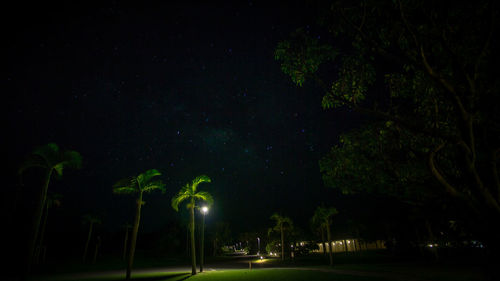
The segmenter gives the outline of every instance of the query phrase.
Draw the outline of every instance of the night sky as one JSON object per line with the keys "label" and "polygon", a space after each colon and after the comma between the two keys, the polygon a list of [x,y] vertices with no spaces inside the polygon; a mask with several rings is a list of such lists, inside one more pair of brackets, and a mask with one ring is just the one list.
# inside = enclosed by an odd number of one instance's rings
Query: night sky
{"label": "night sky", "polygon": [[36,146],[55,141],[61,148],[76,150],[82,154],[84,161],[83,170],[66,171],[62,180],[52,181],[49,189],[64,194],[61,218],[78,217],[85,213],[103,213],[103,224],[112,229],[118,227],[133,217],[134,207],[130,197],[111,194],[111,186],[120,179],[155,168],[162,172],[162,179],[166,184],[167,194],[147,194],[140,229],[150,231],[179,216],[170,206],[170,198],[186,183],[202,173],[212,177],[212,183],[200,185],[200,189],[209,191],[216,201],[206,222],[225,221],[230,223],[234,232],[271,226],[270,215],[276,211],[289,216],[300,226],[307,229],[307,222],[320,202],[335,206],[339,204],[337,193],[323,187],[317,161],[337,142],[338,134],[360,125],[359,119],[349,112],[324,111],[321,107],[322,91],[311,82],[298,89],[282,71],[273,54],[278,42],[287,38],[294,29],[315,24],[318,11],[312,6],[297,1],[279,5],[263,2],[242,2],[236,5],[233,1],[228,4],[153,4],[109,2],[97,5],[72,3],[68,6],[44,3],[39,6],[18,5],[4,8],[3,24],[4,53],[2,83],[3,108],[6,122],[4,141],[11,173]]}

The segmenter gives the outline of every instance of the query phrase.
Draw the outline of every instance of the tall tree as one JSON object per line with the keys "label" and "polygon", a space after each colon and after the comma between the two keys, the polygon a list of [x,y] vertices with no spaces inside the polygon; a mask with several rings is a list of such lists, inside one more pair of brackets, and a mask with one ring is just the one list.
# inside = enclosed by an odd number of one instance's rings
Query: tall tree
{"label": "tall tree", "polygon": [[283,216],[277,213],[274,213],[270,218],[275,221],[275,225],[272,229],[279,232],[280,233],[281,245],[281,257],[282,261],[284,260],[285,252],[285,232],[291,230],[293,227],[293,223],[291,219],[289,217]]}
{"label": "tall tree", "polygon": [[165,192],[165,186],[161,181],[156,179],[156,177],[161,175],[161,173],[155,169],[152,169],[138,175],[122,179],[113,185],[113,192],[116,194],[137,194],[138,196],[136,203],[136,210],[129,251],[126,274],[126,280],[130,280],[132,266],[133,264],[136,245],[137,236],[139,228],[141,213],[141,208],[145,201],[143,201],[143,194],[152,192],[158,190]]}
{"label": "tall tree", "polygon": [[325,231],[326,229],[329,252],[329,262],[330,266],[333,266],[333,254],[331,234],[331,230],[330,228],[332,224],[332,219],[334,215],[338,214],[338,213],[337,209],[332,207],[328,208],[320,206],[318,207],[317,207],[313,216],[312,221],[316,223],[314,224],[320,225]]}
{"label": "tall tree", "polygon": [[36,243],[39,237],[40,225],[44,207],[46,206],[48,188],[51,178],[55,175],[61,177],[65,168],[70,168],[77,169],[81,168],[82,162],[82,157],[78,152],[70,150],[61,150],[57,144],[53,143],[49,143],[49,144],[35,148],[34,150],[28,158],[21,166],[18,171],[21,181],[24,173],[29,169],[39,169],[43,171],[44,178],[42,186],[37,197],[37,202],[31,228],[31,239],[26,255],[25,274],[29,274],[34,254]]}
{"label": "tall tree", "polygon": [[323,250],[323,255],[325,256],[327,255],[326,246],[325,230],[323,224],[324,223],[316,218],[318,217],[314,215],[311,219],[310,222],[310,227],[313,233],[319,235]]}
{"label": "tall tree", "polygon": [[[340,0],[329,3],[321,23],[329,33],[320,38],[305,28],[294,33],[290,39],[279,43],[274,56],[281,62],[282,69],[300,86],[308,79],[314,80],[323,88],[324,94],[322,106],[327,109],[347,108],[383,120],[387,125],[421,140],[426,144],[426,162],[429,172],[444,191],[472,214],[470,222],[476,226],[470,229],[479,233],[491,247],[500,248],[492,227],[500,222],[500,186],[498,162],[500,155],[499,103],[494,102],[500,89],[500,82],[494,74],[499,61],[498,49],[500,42],[496,33],[499,29],[498,19],[499,11],[494,1],[474,1],[453,5],[443,2],[425,2],[409,0],[385,1],[360,1],[356,2]],[[330,62],[336,63],[335,73],[321,73],[321,66]]]}
{"label": "tall tree", "polygon": [[213,199],[211,195],[207,192],[203,191],[197,191],[198,185],[204,182],[210,183],[211,179],[207,175],[202,175],[197,177],[190,182],[185,184],[180,190],[177,195],[172,198],[171,203],[172,208],[177,211],[179,210],[179,206],[183,201],[187,201],[187,207],[190,213],[190,225],[189,223],[191,246],[192,273],[192,275],[196,275],[196,256],[195,245],[196,247],[195,238],[195,221],[194,212],[196,205],[196,200],[201,200],[205,201],[209,204],[213,204]]}
{"label": "tall tree", "polygon": [[82,217],[82,221],[84,224],[88,224],[89,226],[87,237],[82,258],[82,262],[85,262],[93,231],[94,225],[97,224],[101,224],[101,220],[98,216],[90,215],[92,214],[87,214]]}
{"label": "tall tree", "polygon": [[124,242],[123,249],[122,259],[125,260],[126,258],[127,251],[128,245],[129,234],[129,230],[132,226],[131,224],[127,223],[126,222],[123,226],[125,230]]}
{"label": "tall tree", "polygon": [[40,232],[39,238],[38,245],[35,250],[34,259],[34,263],[39,263],[41,256],[43,261],[45,254],[46,250],[45,239],[45,235],[48,218],[49,213],[49,209],[55,206],[61,206],[61,201],[62,195],[58,193],[52,193],[48,192],[46,202],[43,213],[43,219]]}

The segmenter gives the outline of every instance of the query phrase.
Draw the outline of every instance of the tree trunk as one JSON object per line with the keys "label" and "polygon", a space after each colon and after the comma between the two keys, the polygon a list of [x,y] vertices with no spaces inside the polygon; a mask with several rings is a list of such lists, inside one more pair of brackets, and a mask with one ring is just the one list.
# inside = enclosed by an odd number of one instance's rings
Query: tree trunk
{"label": "tree trunk", "polygon": [[91,238],[93,227],[93,221],[90,221],[89,224],[89,230],[87,240],[85,246],[83,255],[82,260],[83,264],[85,262],[88,250],[89,245]]}
{"label": "tree trunk", "polygon": [[25,269],[23,273],[23,278],[29,274],[31,270],[31,264],[32,266],[34,252],[38,236],[43,209],[45,205],[47,192],[52,172],[51,168],[47,173],[45,181],[43,186],[40,191],[39,200],[36,207],[31,231],[32,235],[28,250],[27,251],[25,263]]}
{"label": "tree trunk", "polygon": [[97,240],[97,242],[96,243],[94,255],[92,263],[95,264],[96,262],[96,260],[98,255],[98,251],[101,243],[101,239],[98,235]]}
{"label": "tree trunk", "polygon": [[124,241],[124,247],[122,259],[125,260],[126,258],[127,249],[128,244],[129,228],[127,225],[125,229],[126,231]]}
{"label": "tree trunk", "polygon": [[282,223],[280,226],[281,236],[281,258],[283,262],[284,260],[284,256],[285,258],[284,251],[285,247],[284,240],[284,231]]}
{"label": "tree trunk", "polygon": [[39,264],[40,262],[40,257],[43,246],[44,241],[44,237],[46,226],[48,215],[49,208],[47,202],[45,204],[43,216],[43,221],[41,227],[40,233],[40,237],[38,243],[38,245],[35,252],[34,261],[35,264]]}
{"label": "tree trunk", "polygon": [[185,256],[188,257],[190,256],[190,249],[189,251],[190,246],[189,241],[190,243],[190,234],[189,236],[190,231],[189,222],[188,225],[186,227],[186,237],[185,235],[186,240],[184,241],[186,241],[185,246]]}
{"label": "tree trunk", "polygon": [[329,246],[329,265],[332,266],[333,266],[333,251],[331,239],[331,235],[329,223],[330,222],[326,221],[327,237],[328,242]]}
{"label": "tree trunk", "polygon": [[189,227],[190,227],[191,247],[191,252],[192,270],[192,275],[196,275],[196,260],[195,241],[195,230],[194,211],[194,200],[191,201],[190,214],[190,223]]}
{"label": "tree trunk", "polygon": [[203,272],[204,254],[204,230],[205,214],[203,214],[202,217],[201,235],[200,255],[200,272]]}
{"label": "tree trunk", "polygon": [[141,211],[142,203],[143,205],[142,196],[142,192],[139,192],[139,197],[137,201],[137,206],[135,218],[133,228],[130,246],[130,251],[129,253],[127,266],[126,273],[126,280],[130,280],[131,273],[131,269],[133,264],[134,257],[136,245],[137,236],[140,222]]}
{"label": "tree trunk", "polygon": [[321,239],[323,247],[323,254],[325,257],[327,253],[326,250],[326,244],[324,234],[324,229],[325,228],[321,227]]}

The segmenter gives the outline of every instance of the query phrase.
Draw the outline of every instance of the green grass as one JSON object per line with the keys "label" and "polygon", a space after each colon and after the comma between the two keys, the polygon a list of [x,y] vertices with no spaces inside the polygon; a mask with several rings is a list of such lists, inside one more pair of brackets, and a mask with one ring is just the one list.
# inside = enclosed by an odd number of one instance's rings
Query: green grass
{"label": "green grass", "polygon": [[[189,273],[154,273],[132,274],[132,280],[149,281],[181,281],[185,280],[192,281],[228,281],[232,280],[247,281],[303,281],[317,280],[320,281],[324,280],[347,281],[386,281],[387,279],[368,277],[363,277],[338,274],[328,272],[305,270],[283,269],[263,269],[259,270],[238,270],[216,271],[200,273],[192,277]],[[124,280],[124,276],[115,276],[88,277],[65,279],[51,279],[49,280],[66,281],[113,281]]]}
{"label": "green grass", "polygon": [[209,272],[191,277],[187,280],[192,281],[201,281],[232,280],[251,281],[255,280],[266,281],[281,281],[279,280],[288,281],[286,280],[294,281],[305,280],[303,281],[317,280],[354,281],[382,281],[388,279],[384,279],[369,277],[363,277],[337,274],[328,272],[305,270],[283,269],[264,269],[260,270],[239,270],[221,271]]}

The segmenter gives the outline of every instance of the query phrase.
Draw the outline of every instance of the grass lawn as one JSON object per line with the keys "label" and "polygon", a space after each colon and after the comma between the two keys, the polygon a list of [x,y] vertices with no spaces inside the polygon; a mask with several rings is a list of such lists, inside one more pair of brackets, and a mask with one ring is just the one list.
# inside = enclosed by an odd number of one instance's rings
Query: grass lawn
{"label": "grass lawn", "polygon": [[208,272],[203,274],[199,274],[188,279],[190,281],[197,281],[234,280],[251,281],[256,280],[267,281],[292,280],[290,281],[301,280],[307,281],[314,280],[356,281],[382,281],[388,279],[384,279],[369,277],[363,277],[337,274],[328,272],[304,270],[284,269],[264,269],[260,270],[238,270],[222,271]]}
{"label": "grass lawn", "polygon": [[[153,281],[181,281],[185,280],[194,281],[238,280],[245,281],[297,281],[301,280],[308,281],[312,280],[359,281],[387,281],[388,279],[370,277],[345,275],[328,272],[304,270],[284,269],[263,269],[259,270],[237,270],[217,271],[205,272],[192,276],[188,273],[177,273],[173,272],[163,273],[154,273],[132,274],[132,280]],[[66,279],[52,279],[50,280],[65,281],[113,281],[124,280],[124,275],[120,276],[87,277]]]}

